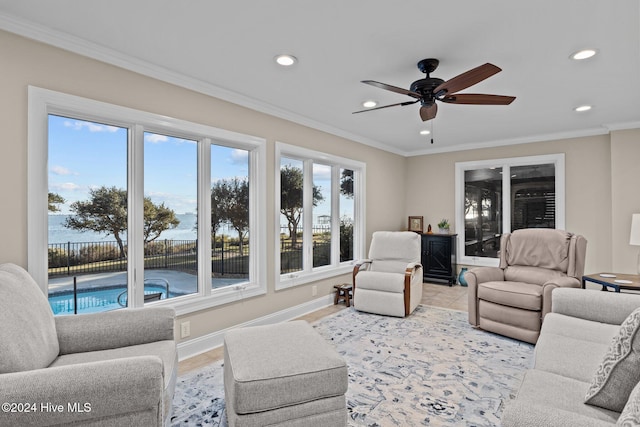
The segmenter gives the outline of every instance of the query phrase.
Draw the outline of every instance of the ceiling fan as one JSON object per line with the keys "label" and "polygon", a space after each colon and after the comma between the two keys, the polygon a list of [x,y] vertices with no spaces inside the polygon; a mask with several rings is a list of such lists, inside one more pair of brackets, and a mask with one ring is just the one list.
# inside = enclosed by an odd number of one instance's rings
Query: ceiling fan
{"label": "ceiling fan", "polygon": [[447,81],[429,76],[439,66],[439,59],[428,58],[418,62],[417,67],[426,74],[426,78],[420,79],[412,83],[409,90],[371,80],[364,80],[363,83],[394,92],[410,96],[416,100],[409,101],[353,112],[360,113],[396,106],[405,106],[420,102],[421,106],[419,113],[422,120],[427,121],[435,118],[437,111],[436,101],[458,104],[493,105],[509,105],[516,97],[499,95],[481,94],[458,94],[458,92],[478,83],[501,71],[499,67],[489,63],[474,68]]}

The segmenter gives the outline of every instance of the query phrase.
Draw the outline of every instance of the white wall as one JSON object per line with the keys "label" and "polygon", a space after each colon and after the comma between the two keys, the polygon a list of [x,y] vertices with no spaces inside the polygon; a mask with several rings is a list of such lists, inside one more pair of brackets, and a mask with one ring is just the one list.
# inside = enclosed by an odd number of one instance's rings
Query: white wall
{"label": "white wall", "polygon": [[[0,192],[3,202],[0,225],[0,262],[12,262],[27,267],[27,87],[31,85],[238,132],[262,137],[267,140],[267,224],[273,224],[276,219],[274,186],[275,168],[275,142],[279,141],[361,161],[367,164],[366,200],[368,240],[373,231],[380,229],[398,229],[403,223],[405,198],[403,190],[405,179],[406,158],[271,116],[156,80],[12,34],[0,31],[0,48],[3,74],[0,79],[0,115],[3,125],[3,136],[0,140]],[[274,254],[270,251],[268,255],[268,279],[266,295],[191,314],[183,318],[191,320],[191,336],[196,337],[313,300],[331,293],[335,284],[350,280],[350,275],[317,282],[318,296],[312,297],[311,284],[275,292]],[[274,227],[267,226],[267,248],[275,247]]]}
{"label": "white wall", "polygon": [[[425,224],[430,223],[434,226],[442,218],[455,219],[454,188],[455,184],[454,167],[456,162],[560,153],[565,153],[566,185],[566,230],[583,235],[588,239],[586,266],[586,272],[614,271],[624,273],[635,273],[635,261],[638,248],[628,246],[631,212],[640,212],[640,130],[614,131],[609,135],[576,138],[414,157],[408,159],[408,172],[407,193],[417,196],[407,198],[407,215],[425,215]],[[454,229],[459,225],[453,223]]]}

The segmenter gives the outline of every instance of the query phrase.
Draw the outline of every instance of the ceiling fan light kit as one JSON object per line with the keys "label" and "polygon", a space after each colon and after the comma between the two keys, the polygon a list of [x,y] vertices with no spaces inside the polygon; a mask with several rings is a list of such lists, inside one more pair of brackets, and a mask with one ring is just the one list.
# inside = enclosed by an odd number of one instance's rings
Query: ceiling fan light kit
{"label": "ceiling fan light kit", "polygon": [[419,112],[420,117],[424,122],[435,118],[438,110],[436,101],[455,104],[480,105],[509,105],[516,98],[511,96],[480,94],[460,94],[456,93],[489,78],[502,70],[489,62],[459,75],[447,81],[429,76],[439,66],[439,60],[432,58],[427,58],[418,62],[417,66],[419,70],[426,74],[425,78],[414,81],[410,86],[409,90],[371,80],[363,80],[362,83],[412,97],[414,100],[353,112],[358,113],[396,106],[405,106],[420,102],[421,106]]}

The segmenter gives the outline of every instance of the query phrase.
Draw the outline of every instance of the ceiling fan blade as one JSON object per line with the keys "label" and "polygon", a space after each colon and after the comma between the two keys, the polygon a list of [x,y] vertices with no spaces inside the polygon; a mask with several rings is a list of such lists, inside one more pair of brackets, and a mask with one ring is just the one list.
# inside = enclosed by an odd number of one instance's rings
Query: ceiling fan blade
{"label": "ceiling fan blade", "polygon": [[420,116],[423,121],[427,121],[432,119],[436,117],[437,111],[437,104],[433,103],[432,105],[428,106],[422,106],[420,109]]}
{"label": "ceiling fan blade", "polygon": [[446,103],[463,104],[490,105],[509,105],[517,98],[512,96],[493,95],[483,94],[453,94],[451,95],[446,95],[438,100]]}
{"label": "ceiling fan blade", "polygon": [[371,111],[390,107],[397,106],[404,106],[413,104],[419,101],[420,100],[416,100],[414,101],[410,101],[399,103],[382,106],[373,108],[369,108],[365,110],[356,111],[351,114],[353,114]]}
{"label": "ceiling fan blade", "polygon": [[419,99],[421,98],[421,95],[415,92],[410,91],[402,88],[375,81],[369,80],[365,80],[361,82],[376,87],[394,92],[410,96]]}
{"label": "ceiling fan blade", "polygon": [[[434,95],[441,96],[445,94],[451,94],[467,88],[484,80],[501,71],[501,68],[489,63],[477,67],[450,79],[436,87],[433,91]],[[442,91],[446,92],[443,94],[438,93]]]}

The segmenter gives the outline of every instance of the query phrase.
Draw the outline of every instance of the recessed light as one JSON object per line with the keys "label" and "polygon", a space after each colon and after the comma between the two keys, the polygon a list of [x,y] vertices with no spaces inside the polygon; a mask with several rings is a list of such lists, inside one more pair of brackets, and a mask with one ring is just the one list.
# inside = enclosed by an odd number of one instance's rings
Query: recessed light
{"label": "recessed light", "polygon": [[588,111],[592,109],[592,106],[590,105],[581,105],[583,106],[576,107],[574,110],[574,111],[579,112],[583,112]]}
{"label": "recessed light", "polygon": [[428,130],[421,130],[420,133],[420,135],[429,135],[431,132]]}
{"label": "recessed light", "polygon": [[585,49],[576,52],[571,55],[571,59],[578,60],[582,60],[590,58],[596,55],[597,51],[594,49]]}
{"label": "recessed light", "polygon": [[362,103],[362,106],[366,108],[372,108],[376,106],[377,104],[377,102],[372,100],[367,100]]}
{"label": "recessed light", "polygon": [[279,65],[287,67],[293,65],[297,62],[297,58],[295,56],[284,54],[280,55],[277,55],[274,59]]}

